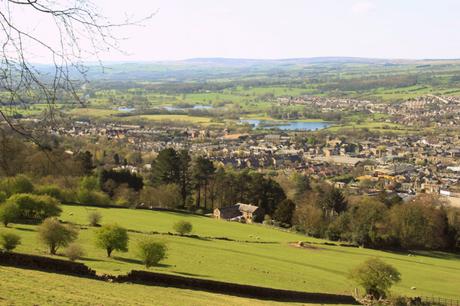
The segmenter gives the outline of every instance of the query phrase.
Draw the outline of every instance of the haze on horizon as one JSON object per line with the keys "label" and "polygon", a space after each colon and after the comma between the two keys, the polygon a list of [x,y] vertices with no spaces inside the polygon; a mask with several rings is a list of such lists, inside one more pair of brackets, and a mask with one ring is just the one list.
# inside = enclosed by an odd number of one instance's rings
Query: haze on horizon
{"label": "haze on horizon", "polygon": [[[120,41],[120,47],[126,54],[111,51],[101,55],[102,61],[148,61],[171,60],[194,58],[238,58],[269,59],[341,56],[348,57],[424,59],[447,59],[460,58],[460,37],[457,32],[460,27],[460,19],[457,15],[460,10],[460,0],[440,0],[435,2],[430,0],[327,0],[320,1],[306,0],[192,0],[132,0],[128,3],[109,0],[94,0],[104,15],[111,19],[118,20],[125,15],[141,17],[156,11],[155,16],[140,26],[117,29],[115,35],[127,38]],[[33,25],[38,27],[41,22],[37,21]]]}

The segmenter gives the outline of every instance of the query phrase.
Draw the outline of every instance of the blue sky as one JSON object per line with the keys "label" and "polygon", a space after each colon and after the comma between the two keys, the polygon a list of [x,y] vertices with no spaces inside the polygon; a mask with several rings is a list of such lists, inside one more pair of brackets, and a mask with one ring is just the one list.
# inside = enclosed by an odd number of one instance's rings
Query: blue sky
{"label": "blue sky", "polygon": [[345,56],[391,58],[460,58],[460,0],[264,0],[132,0],[128,1],[94,0],[103,14],[115,20],[125,14],[141,17],[158,10],[157,14],[142,27],[126,28],[114,34],[127,38],[119,44],[128,54],[112,52],[101,55],[104,60],[166,60],[203,57],[262,58],[281,58],[331,56]]}

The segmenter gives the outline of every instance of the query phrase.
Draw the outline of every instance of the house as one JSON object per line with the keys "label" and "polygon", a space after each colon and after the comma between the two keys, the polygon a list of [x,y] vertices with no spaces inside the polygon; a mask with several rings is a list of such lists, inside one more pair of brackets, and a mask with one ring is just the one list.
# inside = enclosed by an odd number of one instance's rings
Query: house
{"label": "house", "polygon": [[238,221],[244,219],[247,223],[251,223],[258,217],[263,216],[262,209],[259,209],[259,207],[249,204],[238,203],[231,206],[220,208],[215,208],[213,214],[214,218],[219,219],[234,221]]}

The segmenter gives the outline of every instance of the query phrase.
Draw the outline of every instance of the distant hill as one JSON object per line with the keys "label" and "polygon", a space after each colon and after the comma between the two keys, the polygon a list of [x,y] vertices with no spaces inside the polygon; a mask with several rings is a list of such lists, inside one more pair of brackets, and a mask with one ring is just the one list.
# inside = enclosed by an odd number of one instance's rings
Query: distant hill
{"label": "distant hill", "polygon": [[[314,57],[310,58],[266,59],[211,58],[195,58],[173,61],[129,62],[106,62],[103,67],[93,63],[88,65],[87,77],[91,80],[134,80],[173,81],[193,80],[200,81],[219,78],[223,79],[239,77],[246,77],[269,76],[292,72],[304,72],[309,69],[318,72],[328,71],[332,69],[346,69],[355,65],[366,67],[373,67],[402,66],[408,65],[424,67],[447,65],[460,65],[460,60],[444,60],[440,59],[434,60],[386,59],[351,57]],[[39,65],[41,71],[52,73],[53,66]]]}

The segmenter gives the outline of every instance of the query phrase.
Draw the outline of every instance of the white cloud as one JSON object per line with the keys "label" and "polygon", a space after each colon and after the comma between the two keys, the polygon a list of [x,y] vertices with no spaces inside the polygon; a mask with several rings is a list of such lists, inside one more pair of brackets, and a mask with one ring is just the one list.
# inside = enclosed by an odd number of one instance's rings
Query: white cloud
{"label": "white cloud", "polygon": [[373,2],[369,1],[358,1],[360,2],[356,2],[353,4],[351,9],[353,13],[358,14],[366,14],[373,10],[376,6]]}

